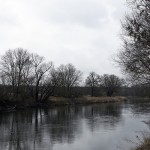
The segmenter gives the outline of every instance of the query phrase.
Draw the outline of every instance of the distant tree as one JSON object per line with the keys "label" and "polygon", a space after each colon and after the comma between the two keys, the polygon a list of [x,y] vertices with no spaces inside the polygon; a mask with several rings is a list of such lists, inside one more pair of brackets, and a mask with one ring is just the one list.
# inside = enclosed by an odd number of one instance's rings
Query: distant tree
{"label": "distant tree", "polygon": [[89,76],[87,77],[85,83],[87,84],[85,85],[91,88],[91,96],[94,96],[94,92],[96,87],[98,87],[100,84],[100,76],[94,72],[90,72]]}
{"label": "distant tree", "polygon": [[104,74],[101,79],[101,84],[104,88],[106,92],[107,96],[112,96],[113,94],[113,93],[117,92],[122,85],[124,81],[118,77],[114,75],[112,75]]}
{"label": "distant tree", "polygon": [[61,77],[59,72],[58,69],[53,68],[50,73],[50,78],[51,84],[54,88],[59,87],[63,86],[62,85]]}
{"label": "distant tree", "polygon": [[2,77],[3,84],[11,85],[12,89],[12,93],[17,96],[20,92],[20,86],[24,85],[24,76],[25,78],[27,71],[28,73],[28,69],[31,64],[30,55],[27,51],[28,50],[21,49],[23,48],[19,48],[17,49],[9,50],[2,56],[0,64],[1,77]]}
{"label": "distant tree", "polygon": [[67,91],[66,96],[70,97],[71,95],[72,97],[72,88],[79,85],[81,80],[82,75],[81,71],[77,70],[72,64],[69,64],[65,65],[61,65],[57,70],[58,85],[61,87],[65,87]]}
{"label": "distant tree", "polygon": [[122,36],[123,46],[118,56],[119,59],[118,62],[123,68],[124,72],[129,74],[132,77],[133,81],[137,81],[143,83],[150,83],[150,64],[149,66],[150,60],[150,1],[148,0],[130,0],[128,3],[131,9],[131,14],[125,16],[125,18],[122,24]]}

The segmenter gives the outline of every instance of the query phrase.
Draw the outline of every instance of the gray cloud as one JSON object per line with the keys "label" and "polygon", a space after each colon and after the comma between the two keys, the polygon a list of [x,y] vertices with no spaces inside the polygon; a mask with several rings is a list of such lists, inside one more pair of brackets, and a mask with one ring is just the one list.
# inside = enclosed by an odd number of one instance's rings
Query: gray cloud
{"label": "gray cloud", "polygon": [[73,0],[54,0],[56,1],[48,0],[28,0],[24,1],[18,0],[10,0],[4,1],[0,0],[0,38],[1,42],[0,49],[0,55],[3,55],[5,51],[10,48],[14,48],[21,47],[25,48],[32,52],[45,56],[47,60],[54,61],[56,67],[62,63],[72,63],[86,75],[91,71],[94,71],[100,74],[107,73],[112,73],[120,75],[119,69],[114,67],[110,61],[111,56],[116,52],[120,45],[120,41],[118,37],[120,29],[120,20],[123,16],[126,9],[125,4],[125,0],[122,1],[118,0]]}
{"label": "gray cloud", "polygon": [[[82,0],[78,0],[74,1],[64,0],[65,1],[60,1],[53,3],[47,4],[46,10],[42,12],[42,18],[46,19],[47,20],[59,23],[63,23],[80,24],[86,26],[95,26],[106,20],[108,13],[107,15],[107,11],[105,7],[102,3],[98,3],[100,2],[93,0],[95,1],[87,0],[88,1]],[[40,13],[39,15],[41,15]]]}

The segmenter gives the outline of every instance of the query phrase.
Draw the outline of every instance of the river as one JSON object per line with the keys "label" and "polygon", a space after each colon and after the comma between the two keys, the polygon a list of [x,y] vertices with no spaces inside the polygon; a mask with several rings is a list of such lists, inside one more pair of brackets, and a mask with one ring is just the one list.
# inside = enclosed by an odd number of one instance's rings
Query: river
{"label": "river", "polygon": [[91,105],[67,106],[45,109],[32,109],[9,112],[4,112],[0,114],[0,150],[130,150],[131,147],[135,146],[141,136],[144,132],[149,132],[149,127],[143,122],[150,120],[150,102],[146,102],[142,101],[130,101],[119,103],[95,104]]}

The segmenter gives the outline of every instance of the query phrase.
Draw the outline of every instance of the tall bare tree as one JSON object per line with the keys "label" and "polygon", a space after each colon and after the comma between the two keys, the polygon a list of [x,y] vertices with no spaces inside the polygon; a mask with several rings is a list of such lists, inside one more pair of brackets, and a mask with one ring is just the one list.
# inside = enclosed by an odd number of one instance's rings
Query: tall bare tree
{"label": "tall bare tree", "polygon": [[90,72],[89,76],[87,77],[85,83],[86,81],[86,86],[87,86],[91,88],[91,96],[95,96],[94,95],[95,88],[99,86],[100,84],[100,76],[94,72]]}
{"label": "tall bare tree", "polygon": [[67,90],[67,94],[66,96],[70,97],[72,93],[72,87],[78,86],[80,83],[82,75],[81,71],[77,70],[72,64],[68,64],[66,65],[62,65],[58,68],[58,72],[59,84],[61,87],[65,87]]}
{"label": "tall bare tree", "polygon": [[0,64],[1,75],[4,77],[5,75],[5,80],[3,77],[3,82],[5,82],[5,84],[13,86],[12,87],[12,91],[17,97],[20,91],[20,86],[24,84],[24,77],[27,71],[27,69],[30,65],[31,64],[30,55],[27,51],[28,50],[21,49],[23,48],[19,48],[17,49],[5,51],[7,52],[2,56]]}
{"label": "tall bare tree", "polygon": [[119,64],[123,67],[124,72],[129,74],[132,78],[134,80],[143,83],[150,83],[150,33],[150,1],[146,0],[129,0],[128,3],[131,9],[131,14],[126,15],[124,20],[122,24],[122,37],[123,45],[121,50],[118,56],[118,60]]}
{"label": "tall bare tree", "polygon": [[49,85],[48,78],[49,73],[53,66],[53,63],[51,62],[46,63],[44,59],[44,57],[42,57],[36,54],[32,54],[31,59],[32,57],[32,71],[30,73],[28,85],[32,88],[30,89],[35,88],[32,90],[35,101],[38,102],[44,100],[41,98],[44,98],[45,100],[45,98],[42,92],[46,92],[48,90],[47,87]]}

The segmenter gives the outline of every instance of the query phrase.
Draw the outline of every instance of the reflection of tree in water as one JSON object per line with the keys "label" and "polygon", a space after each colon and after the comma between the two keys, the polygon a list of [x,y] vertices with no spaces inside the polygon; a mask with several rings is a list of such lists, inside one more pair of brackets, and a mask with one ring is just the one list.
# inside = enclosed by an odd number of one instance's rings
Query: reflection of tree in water
{"label": "reflection of tree in water", "polygon": [[125,105],[129,105],[126,107],[131,108],[131,112],[132,111],[134,115],[141,115],[146,113],[150,113],[150,103],[149,99],[138,99],[134,100],[128,101],[130,102]]}
{"label": "reflection of tree in water", "polygon": [[48,147],[48,149],[52,148],[52,145],[53,141],[56,142],[66,142],[70,143],[74,138],[74,134],[78,128],[77,125],[78,125],[77,121],[73,122],[73,121],[76,117],[75,113],[75,109],[73,109],[69,107],[65,108],[66,107],[59,109],[46,110],[42,110],[38,109],[33,111],[24,111],[7,114],[1,115],[0,118],[0,132],[2,133],[0,139],[0,149],[19,150],[26,150],[40,148],[44,149],[44,148]]}
{"label": "reflection of tree in water", "polygon": [[[3,135],[0,138],[0,142],[3,144],[0,144],[0,149],[17,150],[25,150],[36,149],[37,144],[42,145],[42,138],[43,138],[45,133],[43,132],[41,127],[39,127],[42,122],[41,123],[41,119],[36,119],[36,111],[32,111],[28,110],[30,111],[20,111],[12,113],[5,114],[0,116],[0,121],[1,119],[0,126],[0,131]],[[47,146],[51,147],[50,143],[51,145],[50,141]],[[35,121],[38,120],[38,122]]]}
{"label": "reflection of tree in water", "polygon": [[[32,120],[32,114],[29,112],[26,112],[26,114],[23,114],[22,112],[20,113],[7,113],[3,115],[0,116],[1,120],[0,125],[0,131],[3,135],[1,136],[0,141],[3,141],[0,147],[0,149],[17,150],[26,150],[30,149],[29,137],[28,139],[27,135],[30,131],[31,130],[30,125],[26,124],[27,122],[31,124],[32,123],[28,120],[31,118]],[[25,130],[28,128],[29,130]],[[26,117],[23,116],[27,115],[26,116]],[[30,113],[30,116],[29,114]]]}
{"label": "reflection of tree in water", "polygon": [[51,109],[39,109],[23,111],[19,111],[12,113],[6,113],[0,115],[0,134],[1,132],[0,141],[0,149],[17,150],[29,150],[31,149],[36,150],[37,148],[46,149],[52,149],[53,143],[72,143],[76,137],[82,135],[82,122],[86,120],[86,122],[90,128],[93,130],[102,125],[106,127],[109,126],[113,127],[120,121],[121,113],[121,108],[119,104],[102,104],[100,105],[79,106],[75,107],[62,107]]}
{"label": "reflection of tree in water", "polygon": [[101,128],[105,129],[114,128],[121,120],[122,108],[120,103],[118,103],[112,104],[111,103],[107,104],[91,105],[84,108],[83,107],[84,111],[84,118],[85,118],[88,125],[93,132],[94,129]]}
{"label": "reflection of tree in water", "polygon": [[65,142],[70,143],[74,140],[75,136],[75,133],[79,133],[78,130],[80,129],[79,126],[79,121],[80,121],[77,116],[75,112],[77,110],[71,107],[59,107],[61,108],[53,109],[50,111],[48,111],[48,114],[46,118],[46,123],[49,124],[49,129],[48,127],[49,133],[50,135],[52,140],[58,142],[62,143]]}

